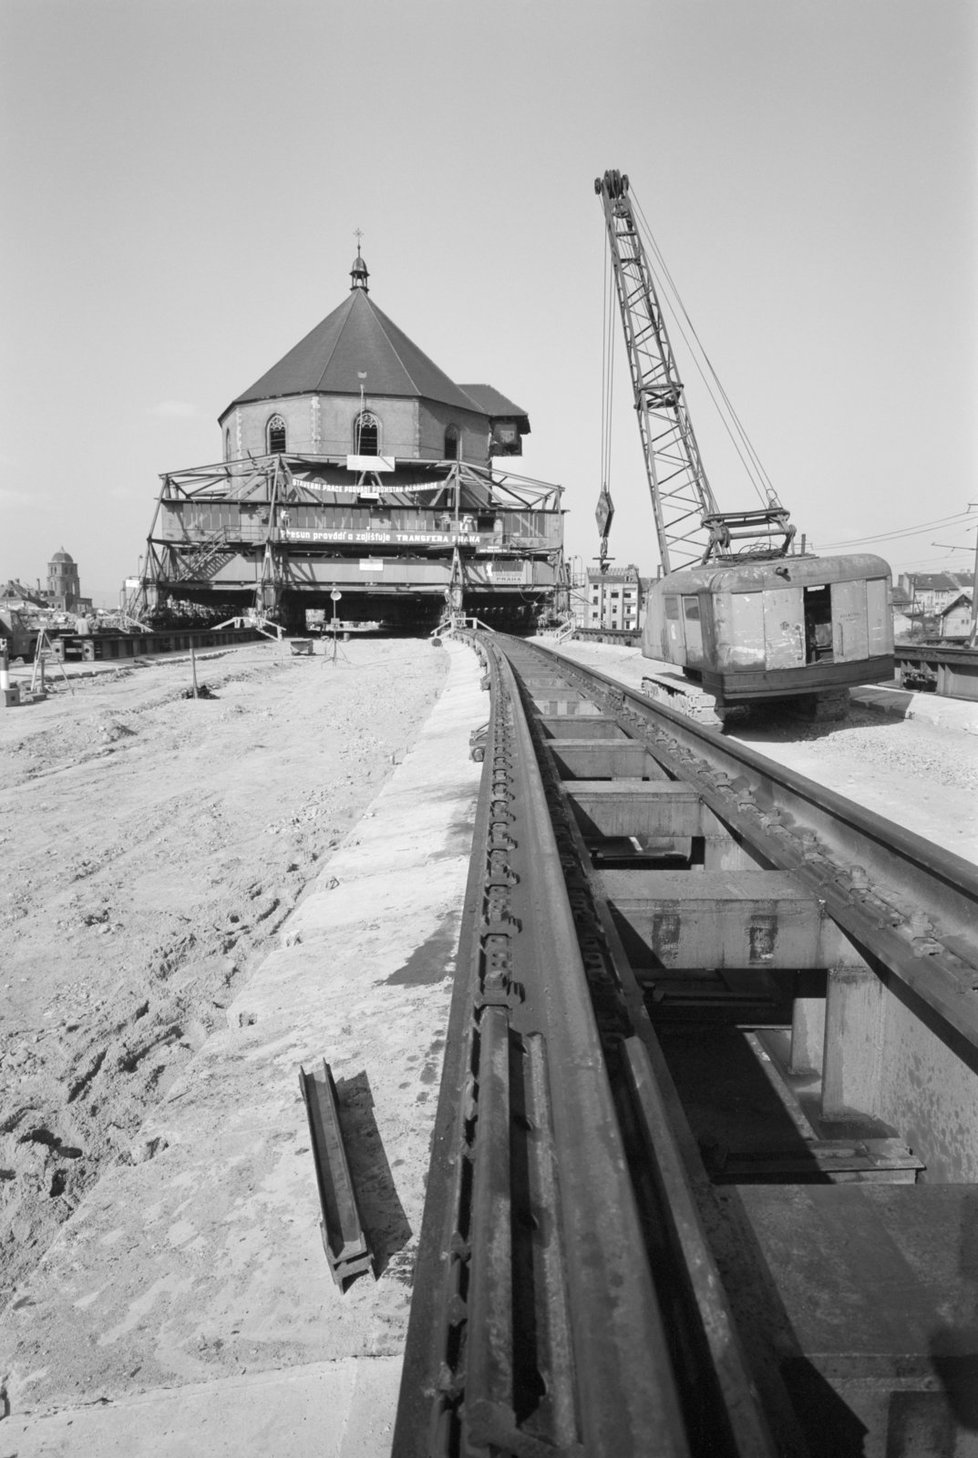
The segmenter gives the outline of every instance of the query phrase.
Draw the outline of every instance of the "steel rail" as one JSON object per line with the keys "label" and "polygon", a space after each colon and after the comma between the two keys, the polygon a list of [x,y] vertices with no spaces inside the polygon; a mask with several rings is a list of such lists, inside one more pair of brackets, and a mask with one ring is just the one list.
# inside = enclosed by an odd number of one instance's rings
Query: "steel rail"
{"label": "steel rail", "polygon": [[[551,823],[555,790],[539,772],[533,739],[509,663],[485,645],[492,704],[462,936],[393,1450],[395,1458],[461,1454],[676,1455],[704,1451],[700,1427],[708,1426],[711,1453],[775,1458],[776,1449],[743,1358],[681,1161],[669,1140],[644,1040],[655,1043],[637,988],[596,974],[595,927],[587,921],[586,890],[573,881],[573,853]],[[638,1198],[635,1179],[637,1158],[657,1170],[658,1198]]]}
{"label": "steel rail", "polygon": [[622,629],[597,627],[593,628],[576,628],[571,637],[582,641],[611,643],[626,646],[638,646],[641,642],[641,630],[637,628],[633,629]]}
{"label": "steel rail", "polygon": [[972,646],[945,644],[917,645],[898,645],[894,649],[895,672],[903,688],[912,690],[935,691],[938,696],[969,700],[978,699],[978,648]]}
{"label": "steel rail", "polygon": [[492,708],[466,908],[466,922],[440,1099],[393,1452],[396,1457],[480,1452],[619,1456],[646,1451],[672,1456],[688,1452],[663,1321],[647,1262],[635,1260],[644,1242],[578,943],[526,721],[509,665],[491,653]]}
{"label": "steel rail", "polygon": [[978,872],[971,863],[746,746],[592,669],[586,669],[540,646],[532,650],[628,721],[629,733],[639,737],[671,777],[689,784],[736,838],[764,864],[790,871],[824,903],[826,913],[868,958],[898,979],[917,1001],[932,1011],[951,1035],[978,1051]]}
{"label": "steel rail", "polygon": [[[534,724],[534,740],[595,1009],[645,1232],[646,1250],[635,1258],[648,1260],[667,1318],[675,1369],[683,1397],[686,1432],[692,1451],[714,1458],[728,1454],[799,1458],[808,1452],[780,1377],[761,1357],[762,1385],[747,1359],[699,1207],[712,1204],[702,1185],[708,1181],[651,1023],[644,996],[595,873],[566,784],[550,750],[551,743]],[[502,645],[519,673],[525,645]],[[725,1223],[726,1215],[714,1203],[709,1218],[713,1225]],[[524,690],[530,701],[535,688]]]}
{"label": "steel rail", "polygon": [[160,654],[234,645],[254,641],[260,636],[256,628],[184,628],[84,635],[61,633],[51,638],[51,650],[56,660],[101,661],[142,657]]}
{"label": "steel rail", "polygon": [[[624,879],[615,880],[615,831],[603,852],[587,803],[614,805],[641,781],[640,801],[670,805],[700,844],[687,869],[695,871],[712,836],[713,857],[746,905],[762,880],[800,889],[793,904],[821,928],[811,976],[782,959],[771,981],[797,1000],[825,999],[827,1079],[829,1017],[845,1016],[847,976],[894,990],[970,1074],[948,1070],[954,1097],[965,1098],[976,1068],[974,913],[978,880],[970,865],[613,680],[518,640],[472,637],[493,695],[459,956],[393,1451],[395,1457],[679,1454],[802,1458],[810,1439],[821,1454],[833,1446],[806,1429],[808,1352],[792,1328],[779,1284],[786,1274],[751,1225],[751,1201],[716,1191],[649,1014],[657,986],[683,1017],[683,967],[725,966],[707,961],[635,971],[622,940]],[[779,1210],[792,1211],[791,1180],[901,1180],[908,1193],[921,1162],[896,1138],[892,1154],[861,1154],[852,1136],[815,1135],[800,1112],[793,1140],[770,1145],[789,1188]],[[669,899],[670,879],[650,841],[628,894]],[[542,700],[589,699],[581,719],[570,702],[546,709]],[[842,1066],[833,1050],[830,1074],[837,1101]],[[602,790],[587,775],[627,777]],[[872,1364],[854,1369],[854,1381],[874,1380]],[[797,1239],[819,1239],[814,1224]]]}

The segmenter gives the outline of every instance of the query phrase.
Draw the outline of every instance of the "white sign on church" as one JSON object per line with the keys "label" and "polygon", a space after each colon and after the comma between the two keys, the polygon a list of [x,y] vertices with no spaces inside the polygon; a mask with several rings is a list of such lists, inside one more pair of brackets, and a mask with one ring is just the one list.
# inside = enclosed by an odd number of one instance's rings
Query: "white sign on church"
{"label": "white sign on church", "polygon": [[346,470],[366,472],[388,472],[395,470],[395,457],[348,455],[346,459]]}

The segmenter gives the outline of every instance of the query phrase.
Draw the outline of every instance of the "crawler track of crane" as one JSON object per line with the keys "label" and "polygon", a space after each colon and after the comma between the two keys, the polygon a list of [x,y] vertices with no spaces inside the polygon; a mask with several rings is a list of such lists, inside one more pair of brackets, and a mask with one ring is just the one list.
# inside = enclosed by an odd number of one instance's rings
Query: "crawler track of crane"
{"label": "crawler track of crane", "polygon": [[394,1458],[434,1455],[880,1455],[971,1452],[978,1346],[978,877],[967,863],[639,694],[518,640],[474,636],[492,698],[482,783],[394,1444]]}

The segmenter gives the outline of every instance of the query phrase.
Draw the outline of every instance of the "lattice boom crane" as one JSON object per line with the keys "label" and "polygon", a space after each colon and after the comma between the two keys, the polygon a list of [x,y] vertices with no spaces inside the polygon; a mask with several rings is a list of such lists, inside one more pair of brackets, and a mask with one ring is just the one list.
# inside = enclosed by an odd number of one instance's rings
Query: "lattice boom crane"
{"label": "lattice boom crane", "polygon": [[[794,699],[819,716],[837,717],[846,711],[848,685],[889,680],[894,668],[889,564],[870,554],[823,558],[789,551],[795,534],[787,513],[761,471],[760,506],[749,511],[720,511],[705,472],[652,273],[633,209],[627,175],[608,170],[594,184],[602,203],[663,573],[649,588],[645,610],[641,651],[661,667],[644,680],[645,691],[706,722],[718,722],[730,708],[743,709],[756,701]],[[603,568],[612,509],[607,481],[603,483],[597,514]]]}
{"label": "lattice boom crane", "polygon": [[735,539],[755,543],[754,551],[765,556],[785,555],[795,533],[785,509],[773,498],[765,508],[736,512],[720,512],[703,464],[651,270],[632,207],[628,177],[613,169],[595,180],[595,191],[602,200],[618,299],[663,571],[730,555]]}

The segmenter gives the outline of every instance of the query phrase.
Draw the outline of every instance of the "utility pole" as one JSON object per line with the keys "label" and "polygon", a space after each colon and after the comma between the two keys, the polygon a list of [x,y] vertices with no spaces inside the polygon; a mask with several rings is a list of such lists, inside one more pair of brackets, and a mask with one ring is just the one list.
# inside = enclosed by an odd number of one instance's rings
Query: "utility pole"
{"label": "utility pole", "polygon": [[[969,647],[978,646],[978,535],[976,535],[975,555],[972,588],[972,616],[971,631],[969,637]],[[969,502],[969,510],[975,507],[978,503]]]}

